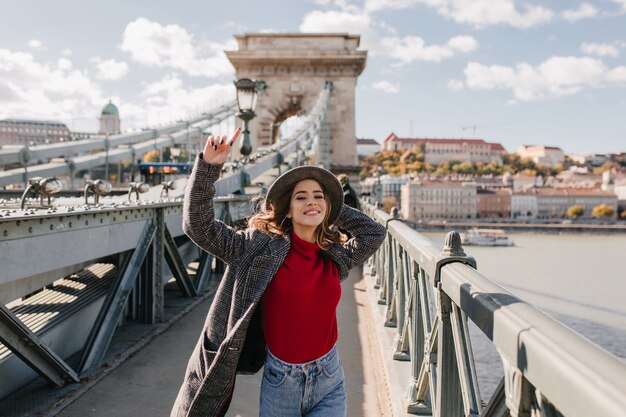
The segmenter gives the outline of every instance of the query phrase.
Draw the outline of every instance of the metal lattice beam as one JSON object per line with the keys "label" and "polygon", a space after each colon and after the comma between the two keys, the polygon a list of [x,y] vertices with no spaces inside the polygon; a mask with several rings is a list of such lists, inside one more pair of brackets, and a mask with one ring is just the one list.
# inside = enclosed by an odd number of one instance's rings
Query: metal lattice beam
{"label": "metal lattice beam", "polygon": [[172,272],[181,291],[185,297],[193,297],[197,296],[196,288],[194,286],[187,272],[187,267],[183,261],[179,253],[175,242],[166,226],[164,226],[164,237],[165,257],[169,267]]}
{"label": "metal lattice beam", "polygon": [[41,375],[51,383],[59,387],[63,386],[70,382],[79,382],[78,376],[71,367],[70,367],[50,349],[27,327],[12,314],[4,305],[0,304],[0,341],[8,347],[13,353],[19,357],[34,370]]}
{"label": "metal lattice beam", "polygon": [[145,257],[156,233],[156,226],[151,223],[147,223],[141,236],[127,264],[119,276],[104,304],[86,344],[79,369],[81,373],[91,370],[99,366],[109,345],[129,294],[138,275]]}

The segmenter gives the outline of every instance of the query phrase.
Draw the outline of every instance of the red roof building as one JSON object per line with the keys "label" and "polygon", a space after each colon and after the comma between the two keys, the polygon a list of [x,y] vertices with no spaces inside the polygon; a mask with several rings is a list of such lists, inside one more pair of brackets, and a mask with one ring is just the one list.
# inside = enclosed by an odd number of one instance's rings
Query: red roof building
{"label": "red roof building", "polygon": [[435,165],[445,161],[455,160],[476,162],[480,161],[486,163],[502,163],[502,154],[505,150],[500,143],[489,143],[481,139],[447,138],[399,138],[393,132],[383,140],[383,150],[389,151],[394,150],[401,151],[410,149],[416,146],[423,147],[425,161]]}

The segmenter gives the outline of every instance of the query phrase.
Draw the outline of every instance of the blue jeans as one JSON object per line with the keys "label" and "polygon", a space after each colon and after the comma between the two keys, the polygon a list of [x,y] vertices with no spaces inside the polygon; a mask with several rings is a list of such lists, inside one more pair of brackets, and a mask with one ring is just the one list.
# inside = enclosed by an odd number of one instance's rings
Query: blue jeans
{"label": "blue jeans", "polygon": [[344,374],[336,348],[334,346],[328,353],[316,360],[302,364],[290,364],[277,358],[268,350],[263,372],[260,394],[260,417],[343,417],[347,416],[346,395],[344,384]]}

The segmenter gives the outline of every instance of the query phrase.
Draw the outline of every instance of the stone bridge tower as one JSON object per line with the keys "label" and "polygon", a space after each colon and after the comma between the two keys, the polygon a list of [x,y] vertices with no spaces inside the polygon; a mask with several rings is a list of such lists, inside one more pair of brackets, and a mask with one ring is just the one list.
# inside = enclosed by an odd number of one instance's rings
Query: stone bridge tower
{"label": "stone bridge tower", "polygon": [[305,115],[312,110],[316,99],[328,80],[333,83],[329,109],[331,146],[331,169],[336,172],[343,171],[358,172],[355,126],[355,90],[357,78],[365,66],[367,51],[357,50],[361,36],[344,34],[245,34],[236,36],[239,50],[225,52],[236,71],[236,79],[247,78],[266,81],[266,90],[258,98],[255,117],[250,124],[252,149],[273,144],[277,139],[281,123],[290,116]]}

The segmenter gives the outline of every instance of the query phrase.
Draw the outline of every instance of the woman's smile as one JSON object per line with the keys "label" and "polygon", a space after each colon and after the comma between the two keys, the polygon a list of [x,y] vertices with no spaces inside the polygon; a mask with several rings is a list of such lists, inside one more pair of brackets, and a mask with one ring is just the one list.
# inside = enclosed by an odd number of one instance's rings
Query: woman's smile
{"label": "woman's smile", "polygon": [[314,231],[324,220],[328,209],[323,190],[317,181],[310,179],[305,179],[296,184],[292,193],[289,212],[286,216],[291,219],[294,230],[299,237],[308,241],[314,241]]}

